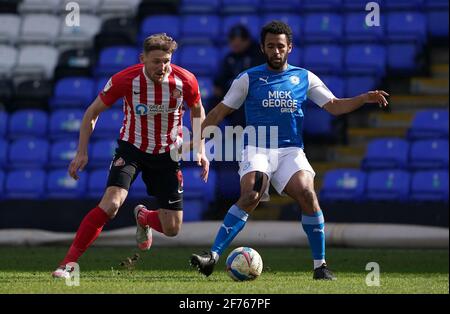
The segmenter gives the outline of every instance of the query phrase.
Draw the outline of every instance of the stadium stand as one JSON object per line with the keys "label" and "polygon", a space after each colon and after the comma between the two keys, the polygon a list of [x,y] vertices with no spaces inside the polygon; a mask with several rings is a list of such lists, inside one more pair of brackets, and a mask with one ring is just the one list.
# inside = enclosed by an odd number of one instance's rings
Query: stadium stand
{"label": "stadium stand", "polygon": [[64,169],[52,170],[48,173],[46,185],[47,193],[47,198],[54,198],[61,199],[65,198],[70,199],[81,197],[85,194],[87,179],[85,175],[80,176],[79,180],[75,180],[69,176],[66,168],[62,168]]}
{"label": "stadium stand", "polygon": [[23,137],[30,137],[45,138],[47,134],[48,117],[46,112],[41,110],[19,110],[12,113],[9,122],[9,131],[8,129],[9,138],[12,139]]}
{"label": "stadium stand", "polygon": [[50,106],[55,109],[67,107],[84,108],[88,106],[92,101],[95,97],[94,92],[94,84],[93,80],[89,77],[67,77],[56,82],[53,96],[50,100]]}
{"label": "stadium stand", "polygon": [[22,169],[18,170],[14,170],[7,173],[5,189],[6,193],[5,194],[6,198],[13,199],[36,199],[38,200],[44,196],[45,190],[46,171],[38,169],[35,170]]}
{"label": "stadium stand", "polygon": [[46,139],[30,138],[23,138],[12,141],[9,146],[9,150],[7,168],[14,169],[19,169],[25,167],[29,169],[42,168],[47,164],[48,158],[49,144]]}
{"label": "stadium stand", "polygon": [[437,169],[448,169],[449,157],[449,149],[448,140],[431,139],[433,140],[421,140],[412,142],[410,150],[409,159],[409,168],[412,170]]}
{"label": "stadium stand", "polygon": [[[392,87],[392,106],[387,112],[375,113],[365,107],[346,121],[346,142],[336,143],[324,150],[320,141],[337,135],[337,120],[316,106],[308,105],[304,126],[305,134],[314,140],[305,143],[316,174],[316,182],[322,199],[329,201],[402,201],[448,202],[448,131],[448,58],[423,54],[438,49],[448,40],[448,1],[434,0],[419,0],[377,1],[383,9],[380,27],[367,27],[363,11],[367,0],[250,0],[246,1],[218,0],[113,0],[77,1],[82,11],[80,26],[70,27],[65,22],[67,0],[24,0],[20,1],[2,1],[0,12],[0,198],[35,197],[40,198],[79,197],[98,198],[104,191],[107,173],[122,120],[120,99],[112,109],[104,112],[97,123],[92,142],[88,168],[75,185],[64,172],[75,152],[79,129],[84,110],[104,86],[111,75],[136,62],[144,39],[152,33],[166,32],[178,41],[179,48],[171,61],[185,67],[197,76],[205,107],[209,110],[215,105],[207,102],[213,92],[212,80],[220,61],[228,50],[226,43],[228,30],[236,24],[246,24],[255,40],[259,40],[260,26],[272,19],[280,19],[289,23],[294,30],[294,49],[289,58],[291,64],[309,69],[316,73],[338,97],[354,96],[367,90]],[[187,163],[185,171],[185,217],[186,221],[201,220],[209,211],[220,211],[211,205],[218,201],[235,200],[240,191],[236,165],[225,165],[211,170],[209,184],[205,185],[198,180],[198,169]],[[129,196],[137,199],[146,197],[145,187],[138,176]],[[275,195],[273,207],[283,208],[282,204]],[[189,111],[182,119],[189,125]],[[417,80],[412,90],[409,80]],[[398,77],[408,82],[403,86]]]}
{"label": "stadium stand", "polygon": [[362,168],[366,170],[383,169],[403,169],[407,167],[409,148],[409,143],[403,139],[395,138],[385,138],[383,139],[378,139],[374,140],[368,144],[367,152],[362,162]]}
{"label": "stadium stand", "polygon": [[449,184],[448,171],[420,171],[413,174],[411,189],[411,197],[413,200],[426,201],[443,201],[448,202],[449,196]]}
{"label": "stadium stand", "polygon": [[449,110],[430,110],[426,109],[428,110],[419,111],[415,116],[411,127],[408,131],[408,137],[412,140],[416,139],[433,138],[448,138],[449,132]]}
{"label": "stadium stand", "polygon": [[0,19],[2,22],[2,27],[0,30],[0,43],[14,44],[18,41],[19,37],[21,18],[16,14],[0,14]]}
{"label": "stadium stand", "polygon": [[320,198],[324,200],[351,200],[356,201],[361,200],[364,196],[366,180],[366,176],[365,172],[355,169],[340,169],[327,172],[320,194]]}
{"label": "stadium stand", "polygon": [[11,75],[12,70],[16,64],[17,56],[17,49],[11,46],[4,45],[0,45],[0,76],[3,76],[10,77]]}
{"label": "stadium stand", "polygon": [[369,172],[367,176],[367,182],[366,199],[371,200],[386,201],[390,200],[399,201],[406,201],[409,195],[410,175],[408,172],[400,170],[381,170],[377,171]]}
{"label": "stadium stand", "polygon": [[70,164],[71,160],[75,157],[78,144],[78,140],[74,138],[75,139],[63,138],[65,139],[58,140],[53,142],[50,148],[49,160],[48,167],[53,169],[58,168],[66,167]]}

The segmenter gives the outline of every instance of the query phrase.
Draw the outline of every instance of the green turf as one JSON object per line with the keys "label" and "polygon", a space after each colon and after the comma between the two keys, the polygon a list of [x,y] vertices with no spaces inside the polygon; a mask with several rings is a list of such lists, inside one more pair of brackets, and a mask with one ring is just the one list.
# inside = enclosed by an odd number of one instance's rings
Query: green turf
{"label": "green turf", "polygon": [[[308,249],[288,248],[257,248],[264,260],[264,271],[259,279],[249,282],[233,282],[224,271],[224,259],[222,259],[214,274],[208,278],[204,278],[188,266],[188,258],[193,251],[198,252],[199,248],[152,248],[149,252],[143,253],[134,270],[129,270],[119,266],[120,261],[136,252],[134,248],[105,248],[93,247],[80,260],[81,274],[80,287],[67,287],[65,281],[52,279],[50,273],[66,251],[66,247],[4,248],[0,249],[0,293],[392,293],[449,293],[448,250],[405,250],[367,249],[362,250],[330,248],[327,253],[330,266],[339,279],[332,282],[318,282],[312,280],[310,253]],[[380,264],[381,282],[380,287],[369,287],[364,283],[368,272],[364,269],[368,262],[376,262]]]}

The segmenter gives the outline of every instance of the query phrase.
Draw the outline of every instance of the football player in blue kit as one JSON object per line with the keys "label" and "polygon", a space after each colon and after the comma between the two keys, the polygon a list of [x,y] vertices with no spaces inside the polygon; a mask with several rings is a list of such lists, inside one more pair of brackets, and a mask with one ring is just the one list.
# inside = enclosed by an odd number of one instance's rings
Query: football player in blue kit
{"label": "football player in blue kit", "polygon": [[[269,199],[268,191],[270,182],[279,194],[289,196],[297,202],[302,212],[302,226],[307,236],[312,253],[314,266],[313,279],[326,280],[334,280],[335,276],[328,268],[325,259],[325,245],[324,218],[314,188],[314,179],[315,173],[308,161],[303,150],[302,130],[306,100],[310,100],[333,115],[338,115],[352,112],[366,103],[374,103],[385,108],[388,103],[385,97],[390,95],[383,91],[371,91],[352,98],[337,99],[333,94],[316,75],[305,69],[287,64],[288,56],[292,49],[292,31],[288,25],[279,21],[272,21],[263,27],[261,33],[261,49],[268,61],[264,64],[248,69],[237,76],[223,100],[207,116],[202,126],[202,130],[209,126],[216,126],[230,113],[244,105],[246,115],[247,127],[254,127],[257,134],[262,126],[268,129],[275,126],[278,130],[277,142],[275,146],[268,142],[274,139],[267,130],[266,136],[258,136],[258,144],[245,142],[239,169],[241,193],[239,199],[229,210],[218,232],[210,252],[202,254],[193,254],[190,261],[192,266],[197,267],[200,272],[207,276],[211,274],[221,255],[245,225],[250,213],[256,208],[260,201],[265,201]],[[260,138],[265,138],[267,142],[261,143]]]}

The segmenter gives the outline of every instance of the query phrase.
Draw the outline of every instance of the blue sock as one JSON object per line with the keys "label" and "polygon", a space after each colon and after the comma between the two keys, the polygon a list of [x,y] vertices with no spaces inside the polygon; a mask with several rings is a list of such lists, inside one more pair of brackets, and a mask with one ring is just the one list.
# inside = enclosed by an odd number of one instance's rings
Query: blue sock
{"label": "blue sock", "polygon": [[[224,219],[223,223],[217,234],[215,241],[211,249],[217,261],[218,258],[242,229],[243,229],[249,216],[247,212],[241,209],[237,205],[233,205],[229,210],[227,214]],[[214,254],[216,252],[217,256]]]}
{"label": "blue sock", "polygon": [[323,215],[321,211],[316,212],[314,216],[302,215],[302,225],[305,232],[308,238],[314,261],[314,268],[320,267],[325,261],[325,244],[324,219]]}

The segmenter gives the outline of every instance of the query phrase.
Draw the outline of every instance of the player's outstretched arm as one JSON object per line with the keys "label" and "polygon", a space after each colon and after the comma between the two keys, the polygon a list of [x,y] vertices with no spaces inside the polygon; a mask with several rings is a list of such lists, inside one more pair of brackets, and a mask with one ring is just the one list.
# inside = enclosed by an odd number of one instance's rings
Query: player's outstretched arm
{"label": "player's outstretched arm", "polygon": [[220,124],[224,118],[230,114],[234,111],[236,111],[234,109],[229,107],[222,103],[220,103],[214,107],[208,114],[202,124],[202,135],[204,129],[209,126],[216,126]]}
{"label": "player's outstretched arm", "polygon": [[200,132],[201,126],[205,119],[205,112],[204,108],[200,99],[195,105],[190,108],[190,113],[191,123],[193,131],[194,136],[193,141],[193,148],[196,155],[196,160],[198,165],[202,167],[202,171],[201,178],[206,182],[207,182],[209,171],[209,161],[206,157],[205,152],[205,140],[201,136]]}
{"label": "player's outstretched arm", "polygon": [[75,157],[70,164],[68,171],[70,176],[76,180],[80,179],[77,172],[82,171],[88,162],[88,145],[89,139],[95,127],[96,122],[101,112],[105,111],[108,108],[98,96],[87,109],[84,114],[80,127],[79,140],[76,156]]}
{"label": "player's outstretched arm", "polygon": [[366,103],[374,103],[378,104],[380,108],[387,107],[388,103],[386,97],[390,95],[382,90],[378,90],[374,91],[370,91],[355,97],[349,98],[343,98],[341,99],[335,98],[331,100],[322,107],[332,115],[339,115],[349,113],[359,108]]}

